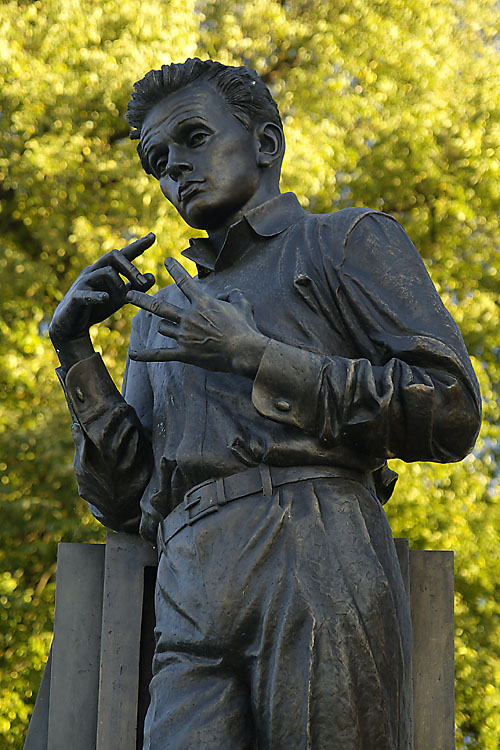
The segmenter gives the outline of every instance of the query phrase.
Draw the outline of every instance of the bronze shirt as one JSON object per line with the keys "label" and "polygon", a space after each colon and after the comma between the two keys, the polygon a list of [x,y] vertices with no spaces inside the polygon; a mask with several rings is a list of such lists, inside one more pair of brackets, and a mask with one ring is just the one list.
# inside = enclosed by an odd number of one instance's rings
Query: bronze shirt
{"label": "bronze shirt", "polygon": [[[471,450],[480,425],[480,398],[477,382],[459,330],[442,303],[417,252],[404,230],[391,216],[367,209],[353,208],[322,215],[305,213],[292,193],[282,194],[248,213],[230,229],[225,243],[217,257],[209,240],[193,240],[184,254],[198,264],[198,284],[215,297],[239,288],[252,304],[258,328],[271,339],[254,380],[229,373],[213,372],[181,363],[148,363],[127,361],[121,397],[97,354],[60,374],[74,418],[75,466],[80,492],[100,521],[113,528],[131,530],[141,521],[141,533],[154,541],[157,523],[179,503],[185,491],[205,479],[231,475],[258,463],[282,466],[329,465],[373,471],[381,502],[388,498],[395,480],[385,465],[388,457],[445,462],[460,460]],[[141,310],[134,318],[130,345],[133,350],[176,345],[157,332],[157,316]],[[190,304],[175,284],[158,291],[158,296],[180,307]]]}

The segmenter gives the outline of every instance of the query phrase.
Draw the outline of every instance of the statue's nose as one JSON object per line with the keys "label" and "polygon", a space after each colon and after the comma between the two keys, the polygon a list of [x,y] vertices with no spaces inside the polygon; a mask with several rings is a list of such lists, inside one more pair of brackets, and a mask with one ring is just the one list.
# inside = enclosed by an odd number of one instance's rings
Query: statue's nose
{"label": "statue's nose", "polygon": [[166,171],[169,177],[175,182],[177,182],[183,173],[192,171],[192,166],[187,158],[182,153],[171,150],[169,154],[169,159]]}

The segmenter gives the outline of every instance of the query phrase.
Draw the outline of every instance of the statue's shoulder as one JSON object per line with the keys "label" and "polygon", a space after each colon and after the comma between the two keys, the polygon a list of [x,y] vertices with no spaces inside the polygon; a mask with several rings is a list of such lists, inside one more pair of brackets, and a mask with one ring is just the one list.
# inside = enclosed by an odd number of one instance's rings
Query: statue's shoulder
{"label": "statue's shoulder", "polygon": [[329,267],[340,267],[343,263],[349,250],[348,242],[352,232],[367,217],[385,217],[388,216],[375,209],[364,207],[348,207],[328,213],[319,214],[305,213],[305,221],[309,226],[308,235],[311,239],[309,243],[309,254],[315,266],[321,266],[325,261]]}
{"label": "statue's shoulder", "polygon": [[328,231],[334,232],[337,238],[341,241],[347,237],[357,224],[367,216],[373,216],[384,217],[394,220],[389,215],[368,207],[348,207],[327,213],[319,214],[308,214],[308,220],[319,225]]}

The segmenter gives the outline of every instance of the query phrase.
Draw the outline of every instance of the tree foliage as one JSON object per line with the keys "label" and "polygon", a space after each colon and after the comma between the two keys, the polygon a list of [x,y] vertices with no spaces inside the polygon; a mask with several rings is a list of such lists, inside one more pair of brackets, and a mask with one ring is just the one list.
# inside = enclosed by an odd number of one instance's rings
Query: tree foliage
{"label": "tree foliage", "polygon": [[[497,36],[500,10],[495,0],[331,0],[250,0],[233,4],[222,0],[143,0],[140,6],[128,0],[10,0],[0,5],[0,198],[2,295],[0,299],[0,561],[0,746],[20,749],[50,641],[57,542],[102,540],[103,534],[75,493],[69,418],[53,369],[57,364],[46,333],[52,310],[81,268],[106,251],[153,230],[159,242],[140,260],[141,270],[155,272],[160,283],[167,283],[161,259],[185,248],[189,232],[162,197],[153,179],[142,173],[123,115],[133,82],[151,68],[194,55],[254,66],[272,90],[283,115],[288,143],[282,188],[295,190],[306,209],[319,213],[350,205],[372,205],[398,217],[421,252],[441,294],[461,328],[481,382],[484,402],[484,425],[475,452],[458,466],[394,463],[402,478],[388,511],[395,535],[408,536],[413,547],[456,550],[456,629],[458,747],[494,750],[500,745],[500,595],[499,402],[500,360],[499,335],[500,59]],[[125,309],[93,333],[113,375],[119,381],[128,336],[130,312]]]}

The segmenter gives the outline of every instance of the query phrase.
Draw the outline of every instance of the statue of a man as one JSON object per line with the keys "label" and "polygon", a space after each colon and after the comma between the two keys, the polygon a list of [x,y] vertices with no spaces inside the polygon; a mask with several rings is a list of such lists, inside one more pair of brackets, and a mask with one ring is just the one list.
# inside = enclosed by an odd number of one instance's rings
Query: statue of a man
{"label": "statue of a man", "polygon": [[[411,743],[411,632],[408,607],[391,533],[382,506],[391,494],[396,477],[385,465],[388,458],[445,462],[461,460],[472,448],[480,424],[480,401],[477,383],[458,328],[444,307],[411,241],[394,218],[374,210],[352,208],[321,216],[305,213],[292,193],[280,194],[280,171],[285,145],[279,112],[267,88],[251,70],[193,59],[151,71],[137,84],[127,113],[143,166],[189,226],[206,229],[208,238],[192,240],[184,255],[196,262],[199,276],[193,278],[172,258],[165,265],[176,283],[151,296],[146,293],[155,279],[140,274],[132,261],[155,241],[152,234],[105,256],[83,271],[55,312],[50,332],[61,362],[60,375],[74,419],[75,468],[81,494],[106,527],[140,533],[158,547],[159,563],[156,592],[157,638],[144,743],[147,750],[249,750],[409,750]],[[134,319],[122,396],[89,341],[89,326],[106,318],[128,301],[141,308]]]}

